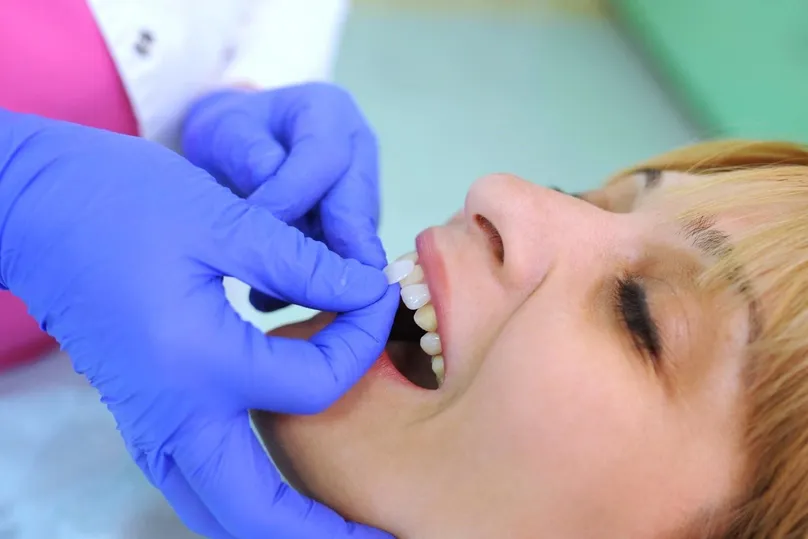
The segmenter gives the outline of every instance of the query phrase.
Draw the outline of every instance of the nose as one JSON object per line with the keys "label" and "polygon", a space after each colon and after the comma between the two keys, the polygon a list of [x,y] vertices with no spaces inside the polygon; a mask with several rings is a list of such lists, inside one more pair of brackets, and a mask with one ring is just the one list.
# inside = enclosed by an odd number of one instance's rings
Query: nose
{"label": "nose", "polygon": [[531,288],[538,286],[558,260],[574,251],[576,263],[588,263],[584,258],[593,257],[608,248],[618,230],[618,216],[600,209],[583,200],[552,189],[546,188],[507,174],[496,174],[484,177],[473,184],[467,195],[464,208],[464,217],[469,227],[479,226],[481,216],[494,227],[501,240],[502,264],[506,278],[514,284]]}

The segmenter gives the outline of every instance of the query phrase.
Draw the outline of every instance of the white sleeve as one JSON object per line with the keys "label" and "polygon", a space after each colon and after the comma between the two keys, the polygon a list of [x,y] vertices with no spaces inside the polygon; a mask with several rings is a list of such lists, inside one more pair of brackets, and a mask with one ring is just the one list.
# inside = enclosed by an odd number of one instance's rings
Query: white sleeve
{"label": "white sleeve", "polygon": [[350,8],[350,0],[249,0],[241,32],[230,62],[220,82],[225,85],[251,85],[263,88],[269,88],[314,81],[327,81],[331,79],[345,21]]}

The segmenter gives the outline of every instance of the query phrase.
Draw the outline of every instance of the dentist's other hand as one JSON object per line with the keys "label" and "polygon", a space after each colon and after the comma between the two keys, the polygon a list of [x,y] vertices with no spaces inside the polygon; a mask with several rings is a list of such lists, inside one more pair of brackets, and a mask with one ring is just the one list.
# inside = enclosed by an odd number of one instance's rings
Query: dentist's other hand
{"label": "dentist's other hand", "polygon": [[[389,332],[398,301],[396,287],[389,287],[381,271],[341,257],[272,216],[270,212],[237,197],[179,155],[144,140],[0,110],[0,284],[22,298],[38,321],[67,350],[77,371],[87,376],[116,420],[129,451],[151,482],[160,489],[187,525],[204,536],[228,539],[333,537],[371,539],[388,535],[346,522],[334,512],[290,490],[283,483],[249,427],[248,408],[307,415],[324,409],[350,388],[380,354]],[[221,276],[234,276],[270,296],[319,309],[346,313],[308,342],[267,337],[240,319],[225,298]]]}
{"label": "dentist's other hand", "polygon": [[[192,162],[206,169],[233,192],[270,211],[275,217],[298,228],[310,237],[321,240],[332,250],[346,258],[352,258],[378,268],[385,266],[385,255],[377,234],[379,214],[378,155],[375,136],[353,100],[343,89],[330,84],[312,83],[266,91],[226,90],[203,97],[189,112],[183,130],[183,152]],[[277,298],[253,288],[250,300],[258,310],[271,311],[286,304]]]}

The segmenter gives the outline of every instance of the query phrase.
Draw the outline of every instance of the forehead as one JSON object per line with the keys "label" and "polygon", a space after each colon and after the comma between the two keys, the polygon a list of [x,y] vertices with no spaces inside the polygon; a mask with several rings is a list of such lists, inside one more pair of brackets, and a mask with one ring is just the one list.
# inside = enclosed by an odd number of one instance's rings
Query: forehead
{"label": "forehead", "polygon": [[640,204],[648,201],[649,197],[654,198],[672,188],[683,186],[698,180],[699,175],[676,171],[668,171],[653,169],[641,169],[614,179],[600,188],[579,194],[579,197],[603,209],[615,213],[629,213],[637,210]]}
{"label": "forehead", "polygon": [[[735,206],[726,202],[734,200],[736,182],[710,182],[710,178],[718,178],[723,173],[707,174],[698,174],[676,171],[655,171],[650,182],[644,170],[617,179],[602,188],[599,195],[594,191],[582,197],[610,212],[638,214],[650,224],[676,232],[687,239],[704,239],[701,234],[697,235],[692,233],[708,227],[713,237],[720,231],[728,240],[753,226],[762,219],[769,219],[772,215],[772,208],[757,207],[753,212],[747,205]],[[605,206],[598,204],[598,200],[607,200],[610,204]],[[688,187],[701,185],[707,189]],[[709,220],[709,227],[704,226]]]}
{"label": "forehead", "polygon": [[[625,213],[647,214],[660,224],[667,225],[675,224],[677,229],[690,239],[697,239],[692,232],[702,229],[708,220],[714,236],[719,232],[725,236],[725,240],[738,240],[757,225],[778,215],[782,208],[776,204],[749,202],[756,199],[744,191],[739,193],[737,189],[744,183],[744,179],[736,177],[733,173],[698,174],[675,171],[660,171],[655,182],[650,185],[642,180],[642,173],[636,173],[619,179],[603,188],[607,190],[621,190],[627,193],[626,185],[633,185],[634,189],[630,199],[624,202]],[[689,188],[700,184],[703,188]]]}
{"label": "forehead", "polygon": [[648,172],[640,171],[618,180],[614,184],[631,184],[635,185],[634,199],[630,211],[636,211],[665,204],[671,197],[667,196],[680,189],[704,179],[704,176],[690,173],[675,171],[655,171],[652,181],[648,176]]}

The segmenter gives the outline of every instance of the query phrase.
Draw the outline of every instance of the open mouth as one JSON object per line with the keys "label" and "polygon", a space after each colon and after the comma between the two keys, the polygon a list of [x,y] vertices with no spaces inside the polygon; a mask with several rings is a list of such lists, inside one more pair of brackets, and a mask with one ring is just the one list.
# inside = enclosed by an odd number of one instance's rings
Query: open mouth
{"label": "open mouth", "polygon": [[432,390],[439,389],[444,381],[444,362],[436,315],[429,290],[425,282],[423,270],[417,263],[417,253],[410,253],[399,258],[384,269],[388,279],[401,285],[401,299],[386,349],[395,368],[412,383],[422,388]]}
{"label": "open mouth", "polygon": [[420,340],[427,333],[415,323],[411,310],[401,300],[386,348],[391,361],[396,369],[412,383],[422,388],[434,390],[439,388],[439,383],[431,363],[432,357],[421,348]]}

